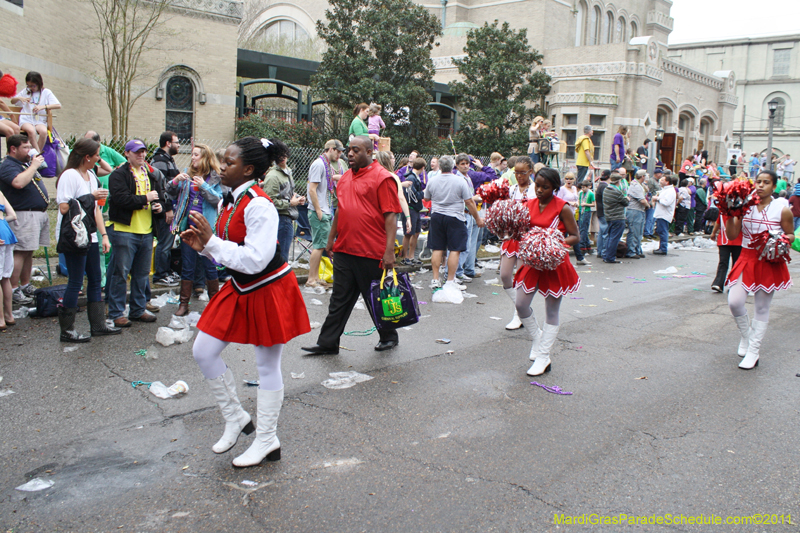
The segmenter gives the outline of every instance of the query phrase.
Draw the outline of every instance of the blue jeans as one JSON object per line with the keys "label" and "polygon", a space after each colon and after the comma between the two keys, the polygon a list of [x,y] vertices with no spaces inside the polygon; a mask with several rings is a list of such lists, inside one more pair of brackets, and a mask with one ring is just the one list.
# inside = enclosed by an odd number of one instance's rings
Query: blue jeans
{"label": "blue jeans", "polygon": [[466,217],[466,222],[468,234],[467,251],[460,255],[459,264],[456,275],[465,275],[471,277],[475,276],[475,263],[478,245],[478,239],[481,228],[478,227],[474,218],[469,213]]}
{"label": "blue jeans", "polygon": [[63,298],[63,307],[68,308],[78,308],[78,299],[80,290],[82,286],[84,275],[88,278],[87,293],[87,301],[92,302],[101,302],[101,278],[99,246],[97,242],[91,242],[86,255],[70,254],[72,253],[63,254],[69,274],[69,278]]}
{"label": "blue jeans", "polygon": [[620,162],[617,162],[612,159],[610,159],[610,163],[611,167],[610,168],[611,172],[613,172],[619,168],[620,168],[622,164],[621,160]]}
{"label": "blue jeans", "polygon": [[641,244],[644,226],[645,216],[645,212],[628,208],[626,211],[626,218],[628,223],[629,229],[627,236],[627,256],[639,255],[643,255]]}
{"label": "blue jeans", "polygon": [[174,243],[174,235],[170,230],[170,225],[166,223],[166,218],[153,216],[153,224],[158,242],[154,252],[154,264],[155,270],[154,275],[154,279],[162,279],[171,274],[170,261],[170,252]]}
{"label": "blue jeans", "polygon": [[603,257],[603,253],[605,242],[608,237],[608,225],[604,217],[598,216],[599,228],[596,241],[597,241],[597,257]]}
{"label": "blue jeans", "polygon": [[623,219],[617,220],[607,221],[607,235],[604,241],[604,245],[603,260],[607,262],[611,262],[616,260],[617,247],[619,243],[625,227],[625,220]]}
{"label": "blue jeans", "polygon": [[656,221],[656,231],[660,241],[659,251],[667,253],[668,249],[668,245],[669,231],[670,222],[664,219],[658,218]]}
{"label": "blue jeans", "polygon": [[537,153],[533,153],[533,152],[530,154],[529,155],[533,163],[534,164],[535,164],[541,161],[539,154]]}
{"label": "blue jeans", "polygon": [[149,276],[153,247],[153,238],[152,233],[144,234],[136,234],[118,231],[109,232],[114,253],[110,267],[108,303],[109,309],[109,318],[116,319],[124,316],[127,292],[127,279],[130,274],[130,306],[129,317],[139,317],[144,313],[147,301],[146,296],[149,286]]}
{"label": "blue jeans", "polygon": [[590,224],[592,216],[592,211],[580,213],[579,223],[580,237],[579,244],[581,248],[588,249],[592,246],[589,238],[589,234]]}
{"label": "blue jeans", "polygon": [[794,226],[794,230],[797,231],[798,227],[800,227],[800,217],[793,217]]}
{"label": "blue jeans", "polygon": [[281,215],[279,216],[278,241],[281,255],[285,261],[289,262],[289,253],[292,241],[294,230],[292,217]]}
{"label": "blue jeans", "polygon": [[651,237],[654,235],[655,220],[654,215],[655,208],[649,208],[645,210],[645,223],[644,230],[643,234]]}
{"label": "blue jeans", "polygon": [[204,274],[206,280],[214,280],[218,278],[216,267],[209,258],[202,256],[196,251],[188,245],[182,242],[181,245],[181,257],[182,261],[181,270],[181,280],[186,280],[197,281],[196,270],[199,262]]}

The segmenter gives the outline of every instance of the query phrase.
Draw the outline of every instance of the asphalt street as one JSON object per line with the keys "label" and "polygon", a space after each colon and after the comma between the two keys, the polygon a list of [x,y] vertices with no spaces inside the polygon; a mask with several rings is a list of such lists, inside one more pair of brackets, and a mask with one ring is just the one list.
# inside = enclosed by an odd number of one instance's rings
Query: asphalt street
{"label": "asphalt street", "polygon": [[[588,516],[688,517],[776,515],[800,524],[800,460],[796,427],[800,402],[800,335],[795,327],[800,298],[797,287],[775,296],[759,366],[750,372],[737,369],[738,334],[723,296],[709,290],[718,257],[714,248],[607,265],[593,257],[591,267],[578,267],[583,287],[562,302],[560,335],[552,353],[553,371],[535,380],[574,393],[558,396],[533,385],[526,372],[530,342],[524,330],[504,331],[513,307],[501,287],[487,282],[499,277],[490,269],[468,286],[474,297],[459,305],[430,303],[430,272],[415,275],[423,319],[400,334],[400,346],[389,352],[374,352],[377,336],[343,336],[339,356],[304,357],[299,346],[314,343],[319,329],[288,344],[283,356],[286,396],[278,427],[283,460],[247,469],[233,469],[231,459],[246,449],[253,436],[243,437],[229,453],[217,455],[210,450],[223,431],[223,420],[191,354],[191,343],[164,347],[154,343],[157,327],[167,325],[175,305],[163,307],[156,324],[137,324],[120,336],[99,338],[65,354],[55,319],[24,319],[0,337],[0,526],[3,531],[427,531],[796,531],[797,525],[570,525],[555,518]],[[254,416],[256,391],[242,381],[257,378],[252,347],[231,345],[222,354],[236,376],[243,405]],[[182,378],[191,390],[181,398],[161,400],[131,381],[172,383]],[[356,371],[374,378],[348,389],[332,390],[321,385],[331,372]],[[330,295],[304,294],[311,320],[323,323]],[[355,310],[347,330],[366,331],[372,324],[365,310]],[[14,489],[35,477],[54,482],[52,487],[36,493]],[[533,300],[537,317],[543,317],[543,300]],[[678,277],[652,272],[674,266]],[[88,331],[85,312],[80,314],[78,325]],[[794,276],[800,269],[798,259],[789,266]]]}

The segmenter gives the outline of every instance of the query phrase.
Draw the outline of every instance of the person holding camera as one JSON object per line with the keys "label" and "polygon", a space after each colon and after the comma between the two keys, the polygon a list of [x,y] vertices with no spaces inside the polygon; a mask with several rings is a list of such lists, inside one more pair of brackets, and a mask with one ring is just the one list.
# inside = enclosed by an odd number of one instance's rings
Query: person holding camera
{"label": "person holding camera", "polygon": [[[153,250],[153,216],[164,211],[165,199],[163,190],[153,168],[146,163],[147,148],[143,141],[134,138],[125,145],[126,163],[116,169],[109,177],[108,219],[113,223],[108,230],[111,243],[114,250],[112,262],[109,266],[108,314],[116,327],[131,327],[131,320],[154,323],[156,316],[146,310],[149,275]],[[127,279],[130,274],[130,306],[129,317],[124,316],[127,291]]]}

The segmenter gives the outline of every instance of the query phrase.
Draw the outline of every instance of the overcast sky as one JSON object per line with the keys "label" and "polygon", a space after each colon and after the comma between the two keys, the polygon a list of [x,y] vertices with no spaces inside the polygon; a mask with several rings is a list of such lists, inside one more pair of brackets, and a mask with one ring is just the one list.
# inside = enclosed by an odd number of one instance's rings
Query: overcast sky
{"label": "overcast sky", "polygon": [[731,0],[724,2],[717,0],[674,0],[670,13],[674,20],[674,27],[668,41],[672,44],[742,37],[753,37],[774,34],[800,33],[800,0],[759,0],[755,2],[747,0]]}

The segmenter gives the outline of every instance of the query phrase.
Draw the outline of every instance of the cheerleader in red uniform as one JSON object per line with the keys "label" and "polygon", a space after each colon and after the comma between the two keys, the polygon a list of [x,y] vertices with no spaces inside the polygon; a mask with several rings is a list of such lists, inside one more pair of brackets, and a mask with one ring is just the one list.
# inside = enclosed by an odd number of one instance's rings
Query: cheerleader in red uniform
{"label": "cheerleader in red uniform", "polygon": [[[519,245],[519,240],[508,239],[503,242],[501,249],[500,268],[500,278],[505,292],[510,297],[512,302],[516,302],[516,291],[513,286],[513,276],[515,267],[519,267],[522,262],[516,258]],[[531,177],[533,173],[533,162],[528,156],[518,157],[514,170],[517,183],[509,189],[509,196],[511,200],[526,202],[535,198],[535,187],[531,186]],[[516,330],[523,326],[515,307],[513,319],[504,328],[508,330]]]}
{"label": "cheerleader in red uniform", "polygon": [[[786,261],[770,262],[759,258],[759,253],[754,247],[752,241],[757,235],[765,231],[782,231],[790,241],[794,240],[793,217],[787,202],[783,199],[773,199],[772,195],[777,184],[777,176],[772,170],[762,170],[758,175],[755,182],[755,193],[759,199],[759,203],[749,208],[743,218],[731,217],[726,221],[726,231],[730,239],[735,239],[742,233],[742,250],[727,279],[729,307],[741,334],[739,349],[739,355],[744,356],[738,368],[749,370],[758,365],[760,346],[767,329],[770,305],[774,292],[787,289],[793,285]],[[748,324],[748,316],[744,305],[749,292],[754,292],[755,312],[752,323]]]}
{"label": "cheerleader in red uniform", "polygon": [[222,182],[233,191],[225,196],[215,232],[201,214],[192,211],[190,218],[193,226],[181,233],[181,240],[203,255],[225,266],[232,277],[208,303],[197,325],[199,332],[193,347],[193,354],[220,407],[225,423],[224,435],[211,449],[216,453],[223,453],[234,446],[241,432],[248,434],[254,430],[250,415],[242,408],[237,396],[234,376],[219,354],[231,342],[254,345],[259,379],[257,410],[256,438],[246,452],[233,460],[234,467],[256,466],[265,458],[270,461],[280,460],[280,444],[276,434],[277,421],[283,400],[283,383],[280,365],[284,344],[293,338],[310,331],[309,319],[294,273],[282,258],[277,242],[279,219],[277,210],[258,184],[272,164],[289,155],[288,148],[280,141],[245,137],[233,143],[226,150],[220,173]]}
{"label": "cheerleader in red uniform", "polygon": [[[536,376],[551,371],[550,352],[559,331],[559,312],[562,296],[577,291],[580,285],[580,278],[569,260],[565,260],[554,270],[537,270],[525,264],[517,272],[515,279],[517,313],[533,342],[529,358],[534,362],[527,372],[528,376]],[[558,170],[550,168],[541,168],[536,174],[534,183],[536,198],[528,201],[527,205],[531,215],[531,227],[555,228],[569,235],[565,239],[565,243],[569,248],[579,241],[579,231],[570,206],[563,200],[553,194],[562,186]],[[545,297],[546,317],[541,332],[530,304],[537,290]]]}

